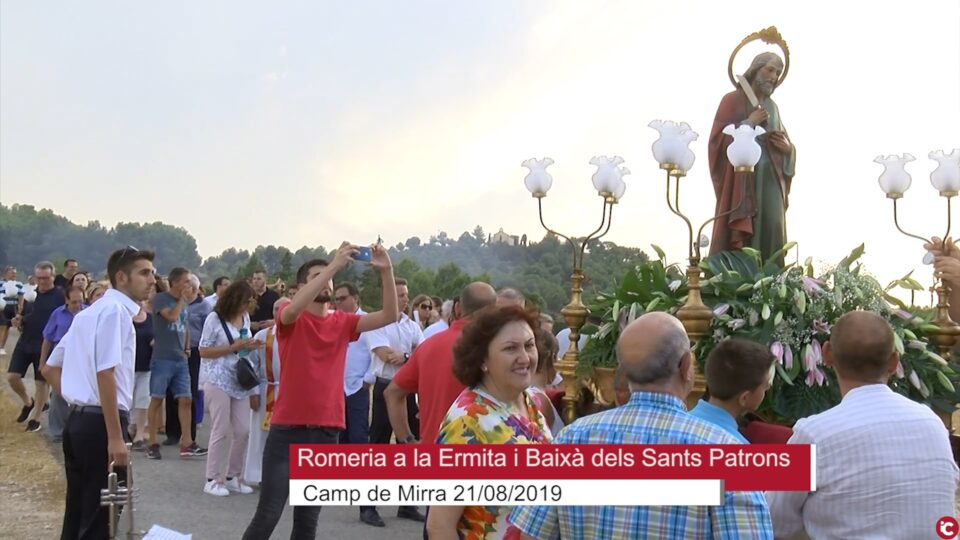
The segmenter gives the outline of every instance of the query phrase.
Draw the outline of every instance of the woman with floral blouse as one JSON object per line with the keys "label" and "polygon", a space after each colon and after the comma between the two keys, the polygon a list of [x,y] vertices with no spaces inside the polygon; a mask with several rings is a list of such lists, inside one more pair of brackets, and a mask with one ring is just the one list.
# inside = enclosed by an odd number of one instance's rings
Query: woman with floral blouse
{"label": "woman with floral blouse", "polygon": [[[457,398],[444,419],[437,442],[443,444],[546,444],[553,438],[543,416],[539,411],[529,388],[538,358],[534,330],[539,324],[536,317],[515,306],[486,308],[466,327],[454,348],[453,374],[467,387]],[[520,538],[519,530],[508,523],[509,507],[495,506],[440,506],[430,508],[427,524],[430,539],[488,540]]]}

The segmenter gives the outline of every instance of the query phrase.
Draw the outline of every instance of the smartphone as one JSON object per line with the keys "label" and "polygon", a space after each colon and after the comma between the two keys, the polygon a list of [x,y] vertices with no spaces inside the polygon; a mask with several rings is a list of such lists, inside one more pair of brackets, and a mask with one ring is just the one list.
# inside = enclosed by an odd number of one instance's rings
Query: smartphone
{"label": "smartphone", "polygon": [[372,261],[372,252],[371,248],[363,246],[358,248],[358,253],[354,256],[354,260],[361,262],[366,262],[368,263]]}

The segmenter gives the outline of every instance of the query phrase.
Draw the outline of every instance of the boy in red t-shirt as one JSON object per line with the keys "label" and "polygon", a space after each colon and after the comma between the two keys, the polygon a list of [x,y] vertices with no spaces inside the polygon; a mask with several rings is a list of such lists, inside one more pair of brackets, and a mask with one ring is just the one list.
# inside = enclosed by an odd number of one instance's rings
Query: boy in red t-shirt
{"label": "boy in red t-shirt", "polygon": [[[391,261],[385,249],[378,245],[372,247],[371,266],[379,271],[382,285],[383,309],[373,313],[358,315],[330,309],[333,276],[359,253],[358,246],[343,242],[331,263],[318,259],[305,262],[297,271],[298,291],[289,304],[278,312],[277,321],[279,350],[282,363],[280,386],[263,455],[261,492],[256,512],[243,537],[248,540],[269,538],[280,518],[289,495],[289,448],[291,444],[333,444],[338,442],[339,432],[345,427],[343,385],[347,345],[358,338],[360,333],[383,327],[397,319],[398,309]],[[294,508],[293,537],[311,538],[315,536],[320,506],[300,506]]]}

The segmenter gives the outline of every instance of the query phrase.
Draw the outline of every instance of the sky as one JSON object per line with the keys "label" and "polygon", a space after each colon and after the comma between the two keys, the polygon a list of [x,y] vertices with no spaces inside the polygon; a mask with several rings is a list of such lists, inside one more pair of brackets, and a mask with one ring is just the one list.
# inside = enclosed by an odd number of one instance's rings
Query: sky
{"label": "sky", "polygon": [[[790,70],[774,97],[799,156],[787,217],[789,239],[799,242],[794,256],[830,265],[865,242],[864,264],[883,284],[912,270],[925,286],[932,282],[920,243],[895,231],[891,204],[878,187],[876,156],[908,152],[918,158],[908,166],[914,184],[901,202],[900,224],[910,232],[930,237],[946,231],[946,203],[929,184],[930,150],[960,148],[960,0],[917,0],[909,2],[665,1],[371,1],[344,2],[0,2],[0,202],[48,208],[78,223],[163,222],[184,227],[196,238],[201,256],[271,244],[291,247],[373,242],[379,234],[390,245],[443,231],[454,237],[475,227],[542,238],[535,202],[523,186],[525,158],[550,156],[554,185],[544,203],[546,224],[568,235],[583,235],[596,228],[600,201],[590,183],[594,155],[621,155],[632,173],[606,240],[647,249],[652,242],[664,248],[672,262],[686,257],[686,227],[664,204],[664,179],[649,149],[658,134],[646,125],[655,118],[688,122],[701,136],[691,147],[699,158],[681,188],[681,207],[696,223],[711,218],[715,200],[706,164],[706,142],[719,99],[732,88],[725,71],[730,53],[745,35],[775,24],[790,47]],[[734,69],[741,73],[755,53],[777,48],[757,45],[741,52]]]}

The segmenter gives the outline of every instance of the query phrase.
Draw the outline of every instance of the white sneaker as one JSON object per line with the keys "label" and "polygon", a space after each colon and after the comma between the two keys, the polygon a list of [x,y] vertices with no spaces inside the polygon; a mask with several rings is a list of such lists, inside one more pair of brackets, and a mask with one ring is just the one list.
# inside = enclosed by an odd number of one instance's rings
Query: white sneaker
{"label": "white sneaker", "polygon": [[226,489],[230,491],[235,492],[242,494],[249,494],[253,493],[253,489],[245,484],[241,483],[238,478],[234,478],[231,480],[227,480],[224,485]]}
{"label": "white sneaker", "polygon": [[225,488],[223,484],[219,483],[215,480],[210,481],[206,482],[203,491],[208,494],[221,497],[229,495],[229,491]]}

